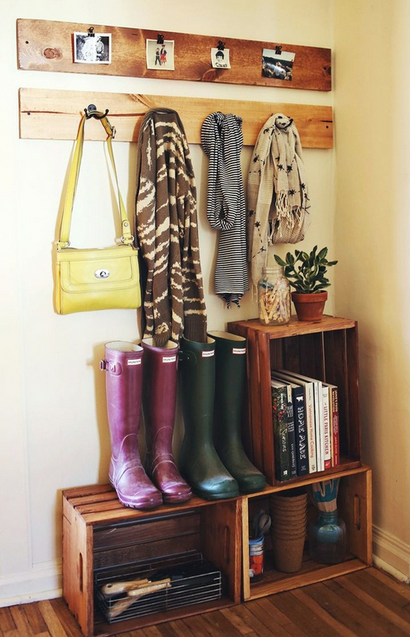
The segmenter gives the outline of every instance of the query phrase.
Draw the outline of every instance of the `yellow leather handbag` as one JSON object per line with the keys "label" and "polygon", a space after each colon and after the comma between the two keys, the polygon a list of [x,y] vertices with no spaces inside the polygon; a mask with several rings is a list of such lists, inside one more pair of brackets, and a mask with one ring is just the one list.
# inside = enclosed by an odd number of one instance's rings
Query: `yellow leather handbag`
{"label": "yellow leather handbag", "polygon": [[122,236],[117,245],[106,248],[77,249],[70,246],[69,237],[72,212],[82,156],[85,120],[91,116],[86,110],[80,122],[73,157],[69,171],[68,181],[61,222],[60,237],[55,243],[55,309],[59,314],[108,309],[134,309],[141,306],[141,294],[138,255],[138,250],[133,244],[134,238],[131,233],[129,221],[120,192],[112,147],[113,128],[104,114],[93,111],[92,116],[100,120],[107,133],[107,146],[118,193],[118,204],[121,217]]}

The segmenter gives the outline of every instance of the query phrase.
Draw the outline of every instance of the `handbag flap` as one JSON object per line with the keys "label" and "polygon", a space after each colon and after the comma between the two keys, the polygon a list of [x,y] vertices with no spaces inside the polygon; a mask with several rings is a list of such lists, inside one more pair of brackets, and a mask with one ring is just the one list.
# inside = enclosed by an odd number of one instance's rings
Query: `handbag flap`
{"label": "handbag flap", "polygon": [[131,246],[119,246],[114,248],[96,249],[86,249],[64,248],[57,251],[57,261],[59,265],[61,286],[64,292],[72,294],[107,292],[117,290],[126,290],[136,286],[139,282],[138,251]]}

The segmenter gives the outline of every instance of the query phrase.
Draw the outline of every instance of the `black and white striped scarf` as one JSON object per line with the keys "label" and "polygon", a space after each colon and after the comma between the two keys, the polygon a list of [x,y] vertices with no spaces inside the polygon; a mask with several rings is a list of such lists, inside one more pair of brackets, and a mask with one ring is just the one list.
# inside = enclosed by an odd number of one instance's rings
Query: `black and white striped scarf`
{"label": "black and white striped scarf", "polygon": [[249,288],[248,281],[246,234],[246,209],[240,159],[243,142],[242,119],[232,114],[225,115],[220,112],[214,112],[204,120],[201,131],[201,141],[203,149],[209,158],[207,205],[207,218],[212,228],[219,230],[219,243],[215,275],[215,291],[226,303],[228,308],[232,302],[239,306],[240,299]]}

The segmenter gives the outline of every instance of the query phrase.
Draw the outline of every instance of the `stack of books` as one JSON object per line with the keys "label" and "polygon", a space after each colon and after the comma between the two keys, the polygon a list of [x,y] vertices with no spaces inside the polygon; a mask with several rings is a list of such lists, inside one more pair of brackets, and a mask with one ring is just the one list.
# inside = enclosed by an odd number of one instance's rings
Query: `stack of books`
{"label": "stack of books", "polygon": [[285,370],[273,370],[271,376],[273,433],[275,449],[275,471],[277,480],[284,481],[295,477],[325,470],[339,465],[339,424],[338,391],[337,386],[309,377]]}

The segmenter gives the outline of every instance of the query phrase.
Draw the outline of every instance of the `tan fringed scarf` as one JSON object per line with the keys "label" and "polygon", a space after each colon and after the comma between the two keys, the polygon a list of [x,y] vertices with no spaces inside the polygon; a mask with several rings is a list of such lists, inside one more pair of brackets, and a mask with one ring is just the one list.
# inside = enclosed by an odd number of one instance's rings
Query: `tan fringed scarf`
{"label": "tan fringed scarf", "polygon": [[297,129],[290,118],[280,113],[272,116],[266,121],[259,134],[254,149],[248,175],[247,210],[248,257],[251,267],[252,284],[256,285],[266,264],[269,244],[286,243],[296,243],[303,240],[310,223],[308,188],[302,156],[302,147]]}

